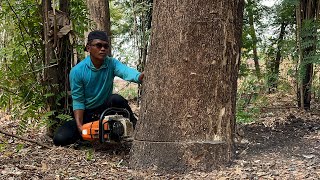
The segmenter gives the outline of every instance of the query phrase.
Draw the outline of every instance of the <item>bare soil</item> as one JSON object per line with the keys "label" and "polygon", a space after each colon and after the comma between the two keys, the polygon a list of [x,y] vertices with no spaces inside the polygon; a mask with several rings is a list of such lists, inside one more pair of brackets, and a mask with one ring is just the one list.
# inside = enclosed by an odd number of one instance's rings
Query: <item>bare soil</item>
{"label": "bare soil", "polygon": [[[222,169],[211,172],[189,172],[182,174],[171,174],[161,173],[151,170],[133,170],[128,167],[131,143],[129,142],[121,144],[108,144],[100,145],[96,143],[92,144],[86,143],[73,145],[68,147],[54,147],[51,139],[45,133],[44,129],[31,129],[23,136],[53,147],[48,149],[33,143],[28,142],[20,139],[0,134],[0,179],[218,179],[220,180],[227,179],[308,179],[313,180],[320,179],[320,115],[318,107],[313,107],[310,112],[303,112],[293,107],[292,102],[283,102],[275,101],[270,107],[265,107],[255,122],[239,126],[240,132],[245,133],[236,141],[236,152],[234,161],[230,166]],[[2,128],[9,132],[15,133],[17,126],[17,121],[13,120],[10,115],[2,114],[0,123]],[[138,109],[135,104],[131,104],[135,112],[138,113]]]}

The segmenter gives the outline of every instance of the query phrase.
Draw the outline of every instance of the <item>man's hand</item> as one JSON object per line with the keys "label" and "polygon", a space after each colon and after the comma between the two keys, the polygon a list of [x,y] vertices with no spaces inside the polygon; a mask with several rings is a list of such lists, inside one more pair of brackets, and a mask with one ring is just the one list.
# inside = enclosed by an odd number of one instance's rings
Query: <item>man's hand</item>
{"label": "man's hand", "polygon": [[77,125],[78,130],[81,135],[82,133],[82,125]]}
{"label": "man's hand", "polygon": [[144,76],[144,72],[142,72],[139,77],[140,78],[138,78],[140,82],[143,82]]}

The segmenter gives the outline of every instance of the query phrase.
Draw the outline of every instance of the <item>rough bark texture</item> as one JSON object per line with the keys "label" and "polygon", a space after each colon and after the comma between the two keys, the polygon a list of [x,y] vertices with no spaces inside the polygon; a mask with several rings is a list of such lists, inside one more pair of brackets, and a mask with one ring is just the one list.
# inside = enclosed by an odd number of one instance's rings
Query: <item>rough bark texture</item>
{"label": "rough bark texture", "polygon": [[[51,6],[52,2],[49,0],[42,0],[43,13],[44,35],[45,52],[44,53],[44,64],[46,68],[44,70],[43,84],[47,89],[47,93],[51,93],[55,94],[47,99],[48,111],[55,111],[54,115],[50,117],[53,123],[48,129],[48,135],[51,136],[61,121],[55,117],[59,114],[69,114],[71,110],[70,109],[68,99],[68,93],[69,85],[68,76],[71,68],[71,55],[72,47],[69,41],[69,34],[58,37],[57,33],[62,27],[57,22],[57,18],[58,10],[53,10]],[[70,25],[69,18],[69,4],[67,0],[60,0],[60,13],[64,15],[67,20],[66,20]],[[52,23],[49,17],[50,13],[54,18]]]}
{"label": "rough bark texture", "polygon": [[[111,46],[111,35],[112,37],[111,30],[110,14],[109,7],[109,0],[87,0],[87,5],[89,9],[90,19],[95,23],[96,27],[95,29],[97,30],[101,30],[106,31],[109,37],[109,43]],[[108,49],[108,52],[110,56],[111,54],[111,48]]]}
{"label": "rough bark texture", "polygon": [[232,155],[235,118],[236,85],[240,55],[240,44],[242,24],[243,0],[228,0],[224,1],[214,0],[207,1],[203,0],[185,0],[181,1],[161,0],[154,0],[153,22],[150,55],[146,65],[146,76],[144,80],[140,120],[138,124],[132,151],[131,168],[155,168],[159,170],[166,170],[179,171],[194,170],[209,171],[224,165],[231,161]]}
{"label": "rough bark texture", "polygon": [[[318,28],[315,24],[311,27],[306,28],[304,27],[307,21],[312,21],[312,23],[316,23],[314,21],[318,15],[318,6],[319,2],[315,0],[301,0],[298,8],[297,15],[300,19],[297,19],[298,27],[301,26],[299,29],[300,31],[299,33],[301,41],[300,48],[300,72],[300,80],[299,89],[297,92],[298,103],[298,107],[302,108],[309,111],[311,104],[311,89],[312,85],[313,67],[313,62],[309,60],[315,53],[316,49],[317,40],[316,33]],[[311,45],[305,46],[301,46],[301,44],[307,42]],[[307,28],[309,32],[302,33],[303,28],[305,32]]]}

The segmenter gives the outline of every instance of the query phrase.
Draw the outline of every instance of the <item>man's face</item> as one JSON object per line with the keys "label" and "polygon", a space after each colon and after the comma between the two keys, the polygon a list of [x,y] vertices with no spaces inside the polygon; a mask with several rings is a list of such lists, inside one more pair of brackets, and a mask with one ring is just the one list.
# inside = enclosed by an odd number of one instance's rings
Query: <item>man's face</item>
{"label": "man's face", "polygon": [[93,59],[100,60],[100,61],[104,60],[107,55],[107,51],[109,47],[109,45],[107,41],[99,40],[100,39],[95,39],[87,46],[87,50],[90,54]]}

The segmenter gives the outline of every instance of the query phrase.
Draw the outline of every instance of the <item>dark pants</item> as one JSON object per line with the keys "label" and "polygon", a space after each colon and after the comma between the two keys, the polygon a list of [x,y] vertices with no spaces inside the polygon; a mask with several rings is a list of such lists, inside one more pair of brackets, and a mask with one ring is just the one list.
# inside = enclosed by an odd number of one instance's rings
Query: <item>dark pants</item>
{"label": "dark pants", "polygon": [[[135,126],[137,120],[136,119],[128,103],[128,101],[121,96],[116,94],[113,94],[108,98],[104,104],[94,109],[87,109],[84,111],[84,115],[83,124],[90,122],[95,121],[99,119],[102,112],[106,109],[111,107],[122,108],[123,108],[129,111],[130,116],[130,120],[133,124]],[[56,146],[63,146],[75,143],[77,140],[81,139],[81,136],[78,130],[75,120],[65,122],[61,127],[59,127],[55,134],[53,138],[53,141]],[[126,113],[122,115],[126,116]],[[111,112],[109,115],[112,114]]]}

